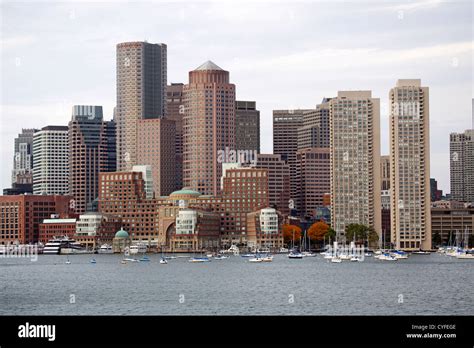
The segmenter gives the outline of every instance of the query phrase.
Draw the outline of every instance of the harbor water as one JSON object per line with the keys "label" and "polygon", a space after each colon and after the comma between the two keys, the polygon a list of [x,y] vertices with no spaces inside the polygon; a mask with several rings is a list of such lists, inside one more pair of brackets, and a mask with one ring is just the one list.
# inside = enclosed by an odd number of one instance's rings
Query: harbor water
{"label": "harbor water", "polygon": [[[68,257],[60,255],[39,255],[37,261],[33,262],[27,258],[0,258],[0,314],[5,315],[471,315],[474,307],[474,260],[462,260],[433,253],[429,255],[412,255],[407,259],[394,262],[385,262],[369,257],[363,262],[343,262],[338,264],[329,262],[320,255],[301,259],[290,259],[285,255],[275,255],[273,262],[263,263],[250,263],[247,258],[232,256],[227,259],[201,263],[191,263],[185,258],[171,259],[165,266],[159,263],[160,255],[150,254],[148,262],[132,262],[121,264],[122,255],[72,255]],[[94,265],[89,261],[93,258],[97,261]],[[66,264],[67,258],[72,263]]]}

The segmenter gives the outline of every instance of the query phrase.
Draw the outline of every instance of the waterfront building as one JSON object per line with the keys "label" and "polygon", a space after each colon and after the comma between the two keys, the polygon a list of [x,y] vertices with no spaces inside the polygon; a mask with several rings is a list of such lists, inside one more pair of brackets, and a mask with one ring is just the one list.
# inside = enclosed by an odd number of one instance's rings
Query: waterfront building
{"label": "waterfront building", "polygon": [[91,212],[80,215],[78,220],[76,222],[75,240],[90,249],[95,249],[103,244],[112,244],[116,231],[121,227],[122,223],[120,218],[114,216]]}
{"label": "waterfront building", "polygon": [[268,169],[242,167],[242,168],[227,169],[223,181],[223,185],[222,199],[213,209],[222,214],[221,227],[221,242],[226,245],[247,243],[247,233],[246,229],[247,223],[247,214],[260,209],[269,207],[268,180]]}
{"label": "waterfront building", "polygon": [[100,173],[99,178],[99,212],[108,215],[112,215],[120,218],[123,226],[130,234],[131,239],[135,241],[140,241],[148,245],[157,247],[158,241],[158,221],[157,208],[158,200],[150,197],[150,184],[139,165],[134,171],[109,173]]}
{"label": "waterfront building", "polygon": [[268,170],[268,184],[269,206],[276,209],[286,217],[289,213],[290,187],[290,165],[284,161],[279,154],[258,154],[256,160],[251,162],[249,166]]}
{"label": "waterfront building", "polygon": [[421,79],[403,79],[397,81],[396,86],[390,90],[389,96],[391,108],[390,121],[390,157],[391,221],[391,241],[397,249],[408,250],[431,250],[430,185],[429,109],[429,88],[421,86]]}
{"label": "waterfront building", "polygon": [[68,126],[46,126],[39,131],[34,133],[33,138],[33,193],[36,195],[61,195],[68,194],[69,190],[69,151],[68,130]]}
{"label": "waterfront building", "polygon": [[183,185],[207,195],[218,195],[220,191],[220,179],[222,175],[222,163],[227,161],[222,161],[222,153],[228,149],[235,151],[235,85],[229,82],[229,72],[222,69],[212,62],[208,61],[189,73],[189,83],[183,89],[184,108],[185,112],[183,120]]}
{"label": "waterfront building", "polygon": [[256,101],[235,101],[235,147],[237,151],[251,151],[255,153],[260,153],[260,111],[256,109]]}
{"label": "waterfront building", "polygon": [[450,133],[450,183],[451,199],[466,202],[474,203],[474,128],[466,131],[463,133]]}
{"label": "waterfront building", "polygon": [[283,234],[282,229],[283,217],[275,208],[264,208],[247,214],[247,246],[252,249],[260,249],[267,248],[273,251],[278,251],[283,245]]}
{"label": "waterfront building", "polygon": [[122,228],[121,229],[117,231],[113,239],[112,244],[112,249],[114,253],[125,253],[125,252],[130,246],[132,242],[132,241],[128,232]]}
{"label": "waterfront building", "polygon": [[137,121],[141,119],[160,118],[165,116],[166,112],[167,61],[167,47],[164,43],[154,44],[146,42],[126,42],[117,44],[116,58],[117,92],[117,103],[115,115],[115,120],[117,124],[117,160],[118,170],[130,170],[133,165],[138,164],[136,155],[137,145]]}
{"label": "waterfront building", "polygon": [[[433,237],[438,234],[441,238],[442,244],[447,245],[456,245],[456,239],[459,246],[464,241],[466,244],[468,240],[474,234],[474,207],[469,208],[459,207],[454,208],[431,208],[431,219],[432,233]],[[473,245],[469,245],[469,247],[473,247]]]}
{"label": "waterfront building", "polygon": [[373,98],[370,91],[339,91],[337,97],[330,100],[330,150],[331,172],[331,220],[333,228],[340,236],[344,235],[346,225],[353,223],[362,224],[374,228],[380,237],[381,229],[380,158],[380,102],[378,98]]}
{"label": "waterfront building", "polygon": [[176,125],[175,121],[167,119],[141,119],[136,122],[138,122],[137,133],[138,131],[137,142],[137,164],[142,165],[150,165],[153,179],[153,190],[157,196],[162,196],[167,195],[175,190],[176,180],[176,165],[175,161],[176,157]]}
{"label": "waterfront building", "polygon": [[184,110],[183,91],[184,83],[173,83],[166,88],[167,97],[167,109],[166,118],[175,121],[175,126],[176,130],[175,137],[175,191],[183,187],[183,124]]}
{"label": "waterfront building", "polygon": [[0,244],[16,243],[17,242],[21,244],[36,243],[39,241],[39,226],[45,219],[49,219],[52,215],[62,217],[66,217],[73,216],[73,211],[71,203],[72,197],[68,196],[50,195],[14,195],[10,196],[0,196]]}
{"label": "waterfront building", "polygon": [[316,213],[316,209],[323,207],[323,199],[324,195],[330,192],[330,148],[305,148],[299,149],[296,153],[296,168],[297,190],[298,194],[297,199],[297,203],[298,211],[300,216],[309,220],[314,219]]}
{"label": "waterfront building", "polygon": [[[76,213],[81,214],[89,210],[93,203],[98,197],[98,178],[100,172],[116,171],[115,145],[115,123],[112,121],[108,122],[103,120],[102,106],[76,105],[73,107],[72,118],[68,125],[69,148],[69,194],[74,197]],[[109,159],[109,150],[112,149],[111,157]]]}
{"label": "waterfront building", "polygon": [[54,238],[58,238],[67,237],[73,239],[76,232],[76,218],[52,218],[50,219],[44,219],[43,222],[39,224],[39,235],[38,239],[40,243],[46,244],[50,240]]}
{"label": "waterfront building", "polygon": [[160,245],[162,250],[172,252],[193,252],[201,250],[218,250],[220,243],[220,214],[210,211],[203,210],[198,207],[189,207],[189,202],[187,196],[192,200],[201,195],[195,191],[183,189],[175,192],[170,195],[169,200],[174,202],[179,196],[178,204],[159,206],[160,237],[162,241]]}

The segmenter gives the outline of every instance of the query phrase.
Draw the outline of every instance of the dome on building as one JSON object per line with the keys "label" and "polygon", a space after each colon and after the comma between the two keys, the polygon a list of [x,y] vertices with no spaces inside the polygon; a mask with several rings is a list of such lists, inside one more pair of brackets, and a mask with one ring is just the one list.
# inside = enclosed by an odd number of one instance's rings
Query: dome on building
{"label": "dome on building", "polygon": [[197,196],[195,197],[201,196],[201,193],[197,191],[186,188],[183,188],[183,189],[176,191],[175,191],[170,194],[170,197],[181,196]]}
{"label": "dome on building", "polygon": [[123,229],[123,227],[118,231],[116,232],[115,237],[116,238],[129,238],[129,236],[128,232]]}

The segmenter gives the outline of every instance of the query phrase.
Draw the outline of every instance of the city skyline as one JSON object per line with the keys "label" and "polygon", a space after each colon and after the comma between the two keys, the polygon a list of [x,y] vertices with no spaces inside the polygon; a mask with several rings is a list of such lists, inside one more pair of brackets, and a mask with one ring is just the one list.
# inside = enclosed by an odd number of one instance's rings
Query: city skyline
{"label": "city skyline", "polygon": [[[115,45],[120,42],[142,40],[165,43],[168,48],[168,82],[187,82],[186,73],[208,59],[230,71],[232,82],[236,84],[236,100],[256,100],[261,116],[261,153],[272,153],[271,111],[281,109],[313,108],[325,97],[335,97],[339,90],[372,90],[373,96],[381,100],[381,154],[388,154],[388,92],[398,78],[419,78],[430,88],[431,176],[436,178],[445,192],[449,191],[449,132],[461,132],[471,127],[471,75],[472,39],[469,34],[471,4],[467,2],[445,3],[434,1],[421,1],[414,4],[398,4],[366,2],[337,3],[313,2],[305,6],[301,4],[279,3],[263,13],[259,4],[199,4],[195,2],[175,4],[140,4],[133,8],[125,4],[59,4],[38,8],[37,19],[22,16],[36,9],[34,4],[23,5],[3,4],[4,24],[2,43],[2,85],[1,156],[8,162],[1,172],[2,187],[10,187],[13,152],[12,141],[23,128],[41,128],[47,125],[67,125],[72,105],[103,105],[105,120],[111,119],[115,100]],[[192,15],[199,10],[216,17],[216,25],[229,22],[234,25],[221,26],[218,34]],[[296,38],[292,35],[317,22],[317,17],[323,25],[312,34]],[[101,24],[102,30],[86,30],[87,26],[105,11],[110,12]],[[141,20],[139,28],[119,21],[125,7],[132,23]],[[343,5],[346,11],[329,23],[323,19],[325,15],[336,12]],[[369,11],[375,16],[369,24],[364,11]],[[344,38],[348,27],[353,35],[349,41]],[[258,46],[262,39],[269,43],[263,49]],[[288,21],[289,25],[279,29],[281,20]],[[146,11],[154,8],[163,9],[150,14]],[[167,18],[167,13],[178,13],[176,17]],[[185,53],[194,49],[193,59]],[[145,19],[157,16],[148,25]],[[376,32],[384,28],[384,37]],[[41,31],[35,29],[38,24],[43,26]],[[46,17],[52,20],[45,27]],[[343,28],[338,28],[342,21],[346,22]],[[265,32],[259,29],[265,23]]]}

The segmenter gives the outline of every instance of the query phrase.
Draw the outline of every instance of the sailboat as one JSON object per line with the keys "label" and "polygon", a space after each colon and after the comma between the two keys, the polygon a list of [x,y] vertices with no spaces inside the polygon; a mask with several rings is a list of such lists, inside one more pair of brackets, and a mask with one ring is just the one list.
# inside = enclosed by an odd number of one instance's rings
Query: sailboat
{"label": "sailboat", "polygon": [[458,254],[456,256],[457,259],[474,259],[474,255],[473,250],[469,250],[469,237],[468,239],[469,231],[467,227],[466,227],[465,231],[463,234],[463,240],[462,245],[463,243],[463,249],[458,250]]}
{"label": "sailboat", "polygon": [[161,258],[159,262],[161,264],[168,264],[168,262],[166,258],[164,256],[164,245],[162,245],[161,250],[161,254],[162,252]]}
{"label": "sailboat", "polygon": [[292,249],[288,255],[288,258],[293,259],[301,259],[303,258],[303,254],[297,250],[296,249],[294,243],[294,235],[295,233],[293,229],[293,242],[292,240],[293,245]]}
{"label": "sailboat", "polygon": [[67,259],[65,263],[66,264],[71,264],[71,260],[70,262],[69,257],[67,257]]}
{"label": "sailboat", "polygon": [[124,252],[124,256],[123,260],[129,262],[139,262],[139,260],[134,258],[130,258],[129,255],[130,257],[130,252],[128,247],[126,248],[125,248]]}

